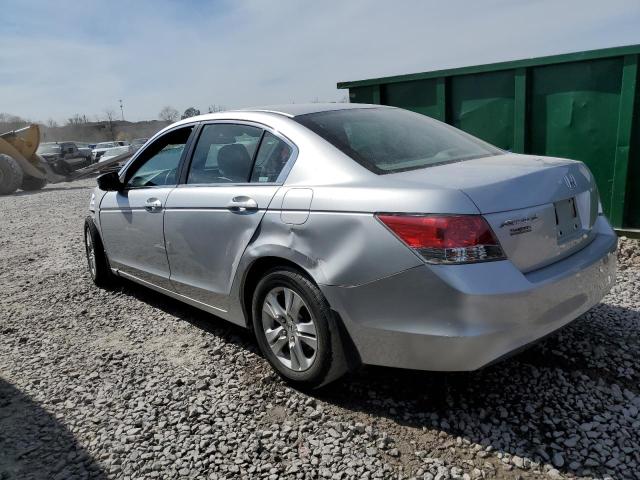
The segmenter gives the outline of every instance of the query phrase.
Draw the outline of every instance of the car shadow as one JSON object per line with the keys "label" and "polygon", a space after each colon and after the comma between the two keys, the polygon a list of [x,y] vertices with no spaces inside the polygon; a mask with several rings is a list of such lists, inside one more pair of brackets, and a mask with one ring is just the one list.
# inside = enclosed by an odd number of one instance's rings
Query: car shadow
{"label": "car shadow", "polygon": [[106,479],[107,476],[95,459],[80,445],[72,433],[48,411],[27,395],[5,380],[0,377],[0,479],[7,480],[19,479],[74,478]]}
{"label": "car shadow", "polygon": [[[640,312],[622,307],[600,304],[576,321],[520,353],[474,372],[439,373],[367,366],[313,394],[318,399],[359,415],[386,419],[403,428],[398,437],[406,437],[407,428],[412,434],[413,446],[405,445],[405,453],[410,457],[423,446],[425,450],[434,448],[433,440],[441,432],[484,447],[484,451],[502,452],[503,459],[516,464],[521,461],[553,464],[559,471],[574,475],[615,474],[605,463],[602,452],[611,449],[604,437],[589,434],[584,425],[596,424],[627,401],[616,392],[628,391],[640,396],[640,370],[624,373],[614,361],[607,361],[607,351],[621,348],[625,342],[630,351],[640,352],[638,337],[622,338],[619,333],[601,328],[601,317],[630,319],[640,322]],[[259,353],[251,333],[219,318],[128,281],[121,287],[124,292],[194,325],[202,330],[236,344],[249,351]],[[632,447],[640,442],[640,431],[636,431],[623,447]],[[577,458],[591,457],[590,463],[575,462]],[[639,451],[630,454],[635,462],[640,462]],[[481,451],[475,455],[486,455]]]}
{"label": "car shadow", "polygon": [[239,346],[256,354],[260,354],[252,333],[248,330],[214,315],[146,287],[124,278],[119,278],[117,289],[124,294],[132,296],[139,300],[191,324],[201,330]]}

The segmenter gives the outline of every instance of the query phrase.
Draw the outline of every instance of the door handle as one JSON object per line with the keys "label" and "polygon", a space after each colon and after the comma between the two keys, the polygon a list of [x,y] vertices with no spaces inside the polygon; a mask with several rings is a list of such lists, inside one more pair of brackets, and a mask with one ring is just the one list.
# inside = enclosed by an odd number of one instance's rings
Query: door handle
{"label": "door handle", "polygon": [[145,209],[148,211],[152,212],[160,210],[162,207],[162,203],[159,199],[155,198],[150,198],[146,200],[145,205]]}
{"label": "door handle", "polygon": [[253,199],[249,197],[245,196],[239,196],[233,198],[227,206],[228,209],[234,212],[242,212],[253,211],[258,210],[258,203]]}

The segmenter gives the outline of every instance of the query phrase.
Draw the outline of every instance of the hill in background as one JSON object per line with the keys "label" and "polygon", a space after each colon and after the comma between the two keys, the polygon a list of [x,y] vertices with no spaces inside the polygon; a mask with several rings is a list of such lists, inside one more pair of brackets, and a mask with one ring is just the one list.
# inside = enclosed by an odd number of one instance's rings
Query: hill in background
{"label": "hill in background", "polygon": [[114,140],[131,140],[135,138],[148,138],[172,122],[156,120],[134,122],[115,120],[108,120],[91,122],[81,118],[72,119],[65,126],[51,125],[46,125],[39,122],[35,122],[5,113],[0,113],[0,134],[21,128],[33,123],[38,123],[41,130],[41,142],[68,141],[75,141],[93,143]]}

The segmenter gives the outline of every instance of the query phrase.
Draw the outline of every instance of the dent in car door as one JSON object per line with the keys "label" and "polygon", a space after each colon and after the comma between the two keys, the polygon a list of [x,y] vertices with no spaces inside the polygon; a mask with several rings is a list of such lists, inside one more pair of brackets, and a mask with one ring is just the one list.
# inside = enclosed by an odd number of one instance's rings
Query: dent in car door
{"label": "dent in car door", "polygon": [[228,296],[237,266],[244,251],[259,225],[271,200],[280,186],[274,185],[235,185],[199,186],[181,185],[172,192],[167,201],[165,216],[165,237],[167,253],[171,267],[171,280],[176,290],[182,294],[226,312]]}

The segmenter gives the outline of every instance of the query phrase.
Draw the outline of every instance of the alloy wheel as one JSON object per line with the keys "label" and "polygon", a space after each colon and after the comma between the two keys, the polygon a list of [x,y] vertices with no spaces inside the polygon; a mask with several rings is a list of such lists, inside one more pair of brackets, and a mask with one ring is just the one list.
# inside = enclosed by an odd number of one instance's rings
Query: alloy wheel
{"label": "alloy wheel", "polygon": [[85,237],[86,251],[89,269],[92,277],[95,278],[96,276],[96,263],[95,250],[90,230],[86,229],[85,233]]}
{"label": "alloy wheel", "polygon": [[316,357],[318,342],[315,320],[307,304],[298,293],[288,287],[276,287],[269,291],[263,302],[262,313],[262,324],[265,337],[268,344],[278,361],[288,368],[295,371],[304,371],[311,367]]}

